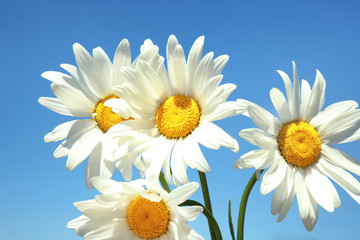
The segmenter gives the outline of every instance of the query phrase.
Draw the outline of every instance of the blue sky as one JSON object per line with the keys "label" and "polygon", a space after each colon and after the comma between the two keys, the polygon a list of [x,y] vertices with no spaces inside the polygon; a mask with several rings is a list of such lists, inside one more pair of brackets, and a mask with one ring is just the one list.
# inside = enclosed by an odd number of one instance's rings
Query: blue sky
{"label": "blue sky", "polygon": [[[315,78],[315,69],[319,69],[327,82],[325,106],[340,101],[353,99],[359,103],[360,76],[358,71],[360,64],[360,4],[355,1],[294,1],[234,1],[147,1],[143,0],[115,1],[0,1],[0,56],[1,82],[0,95],[1,101],[0,180],[2,184],[0,229],[2,240],[49,240],[80,239],[73,231],[66,228],[66,223],[80,215],[73,202],[92,198],[99,192],[85,188],[85,163],[70,172],[65,169],[66,158],[54,159],[52,154],[59,143],[44,143],[43,136],[59,124],[72,118],[59,115],[39,105],[36,100],[42,96],[53,96],[49,82],[40,76],[45,70],[62,71],[59,65],[63,63],[75,64],[72,48],[73,43],[79,42],[88,50],[101,46],[111,59],[119,42],[125,37],[130,41],[133,57],[137,56],[140,46],[145,39],[149,38],[160,47],[160,53],[164,55],[167,40],[170,34],[175,34],[187,53],[198,36],[205,35],[205,52],[213,51],[216,56],[228,54],[230,59],[223,72],[224,76],[223,83],[234,83],[238,87],[231,96],[230,100],[241,98],[253,101],[275,114],[269,96],[269,90],[274,87],[284,90],[282,80],[275,70],[282,70],[291,75],[292,71],[291,60],[296,61],[300,78],[307,79],[312,86]],[[332,214],[320,209],[318,222],[313,231],[308,233],[301,223],[296,200],[283,223],[276,223],[277,217],[270,215],[272,193],[262,197],[257,182],[250,196],[246,215],[245,238],[268,240],[302,239],[313,240],[358,239],[358,219],[360,207],[346,192],[336,186],[343,206]],[[211,168],[208,178],[214,213],[220,224],[224,239],[230,239],[227,221],[227,203],[231,197],[233,208],[233,219],[236,220],[239,203],[243,190],[254,170],[233,170],[233,162],[241,155],[256,148],[237,137],[241,129],[255,126],[245,116],[236,116],[216,123],[238,140],[240,147],[238,154],[224,148],[216,151],[202,148]],[[209,236],[205,218],[200,217],[190,225],[208,240]],[[360,160],[360,141],[339,147]],[[197,173],[189,168],[188,174],[191,181],[198,181]],[[202,201],[200,189],[193,199]],[[122,181],[120,174],[116,173],[114,179]]]}

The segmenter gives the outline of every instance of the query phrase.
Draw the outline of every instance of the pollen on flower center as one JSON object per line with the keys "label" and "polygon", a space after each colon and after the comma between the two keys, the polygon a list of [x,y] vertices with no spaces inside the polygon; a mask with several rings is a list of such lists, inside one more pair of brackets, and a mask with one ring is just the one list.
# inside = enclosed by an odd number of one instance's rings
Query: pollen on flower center
{"label": "pollen on flower center", "polygon": [[301,121],[296,121],[288,124],[282,127],[278,136],[278,141],[281,154],[284,158],[286,162],[295,165],[295,166],[303,168],[312,164],[317,160],[319,155],[321,151],[321,139],[317,131],[311,126],[307,122]]}
{"label": "pollen on flower center", "polygon": [[111,127],[123,121],[131,119],[131,116],[129,119],[125,119],[118,115],[113,112],[111,108],[104,105],[104,102],[109,99],[113,99],[117,98],[118,99],[119,97],[115,95],[111,95],[102,99],[97,105],[94,112],[93,117],[96,122],[98,126],[104,133],[108,131]]}
{"label": "pollen on flower center", "polygon": [[183,138],[189,135],[199,124],[201,114],[200,109],[198,105],[193,98],[187,96],[181,95],[177,95],[170,97],[162,103],[157,112],[156,119],[156,123],[158,128],[160,132],[168,138]]}
{"label": "pollen on flower center", "polygon": [[154,202],[149,200],[139,195],[133,200],[132,200],[128,208],[127,217],[128,222],[133,232],[142,238],[148,239],[158,237],[167,231],[170,218],[170,212],[166,205],[163,201],[158,202]]}

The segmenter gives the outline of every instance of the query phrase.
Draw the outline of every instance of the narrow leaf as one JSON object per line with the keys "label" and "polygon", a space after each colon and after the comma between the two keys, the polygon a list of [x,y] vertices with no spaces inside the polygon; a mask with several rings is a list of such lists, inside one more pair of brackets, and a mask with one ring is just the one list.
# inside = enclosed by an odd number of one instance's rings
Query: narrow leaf
{"label": "narrow leaf", "polygon": [[228,217],[230,232],[233,240],[235,240],[234,228],[233,226],[231,212],[231,199],[229,199],[229,204]]}
{"label": "narrow leaf", "polygon": [[182,206],[199,206],[203,207],[204,210],[203,213],[208,220],[209,224],[215,235],[215,240],[222,240],[222,237],[221,232],[219,226],[217,222],[208,208],[207,208],[200,203],[196,201],[192,200],[187,200],[183,203],[179,205]]}

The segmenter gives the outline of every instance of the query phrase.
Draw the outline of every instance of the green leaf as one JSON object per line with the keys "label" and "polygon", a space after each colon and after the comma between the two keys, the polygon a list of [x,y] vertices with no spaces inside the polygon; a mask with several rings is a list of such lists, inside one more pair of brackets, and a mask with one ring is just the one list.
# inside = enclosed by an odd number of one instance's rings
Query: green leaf
{"label": "green leaf", "polygon": [[230,232],[233,240],[235,240],[234,228],[233,226],[231,212],[231,199],[229,199],[229,204],[228,217]]}
{"label": "green leaf", "polygon": [[196,201],[192,200],[187,200],[181,204],[179,205],[182,206],[200,206],[204,208],[203,213],[208,220],[209,224],[209,225],[215,236],[215,240],[222,240],[222,237],[221,232],[219,226],[217,222],[208,208],[207,208],[200,203]]}
{"label": "green leaf", "polygon": [[[211,215],[212,215],[212,210],[210,196],[207,182],[206,178],[206,174],[204,172],[198,171],[202,191],[204,200],[205,207],[206,207]],[[216,240],[216,237],[213,229],[210,224],[209,219],[208,221],[209,229],[211,237],[211,240]]]}
{"label": "green leaf", "polygon": [[165,191],[166,190],[169,194],[171,191],[166,181],[163,173],[161,172],[160,171],[159,179],[161,184]]}

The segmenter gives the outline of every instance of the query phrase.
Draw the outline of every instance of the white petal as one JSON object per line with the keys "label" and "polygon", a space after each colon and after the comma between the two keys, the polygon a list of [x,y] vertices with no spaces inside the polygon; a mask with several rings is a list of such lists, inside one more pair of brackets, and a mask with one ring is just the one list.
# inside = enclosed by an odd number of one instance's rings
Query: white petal
{"label": "white petal", "polygon": [[91,119],[80,119],[82,120],[77,120],[72,126],[69,132],[68,133],[66,141],[65,141],[59,145],[59,147],[55,150],[54,155],[55,158],[58,158],[66,156],[70,153],[70,150],[75,143],[80,138],[87,132],[90,131],[96,127],[96,122]]}
{"label": "white petal", "polygon": [[[220,105],[226,103],[226,101],[231,93],[236,89],[236,85],[234,84],[228,83],[217,87],[216,88],[207,99],[204,99],[204,105],[201,106],[202,110],[203,116],[211,115],[214,110]],[[241,104],[238,104],[240,105],[235,107],[237,110]],[[244,109],[242,112],[247,108],[242,108]]]}
{"label": "white petal", "polygon": [[[175,49],[174,53],[172,57],[173,61],[172,60],[173,68],[173,75],[170,74],[170,70],[169,73],[170,79],[173,84],[174,89],[177,91],[176,94],[183,94],[187,95],[191,94],[192,88],[192,84],[190,88],[187,75],[186,64],[186,62],[184,52],[181,46],[182,45],[177,45]],[[168,60],[168,65],[171,64]],[[172,76],[175,79],[171,79]]]}
{"label": "white petal", "polygon": [[244,107],[237,102],[232,101],[228,101],[220,104],[215,107],[210,113],[204,113],[201,117],[201,119],[211,122],[223,119],[241,114],[245,112],[246,110]]}
{"label": "white petal", "polygon": [[311,120],[310,125],[316,128],[318,128],[321,126],[327,125],[330,121],[339,115],[343,114],[344,113],[357,108],[358,104],[354,101],[341,101],[343,102],[339,102],[332,104],[324,109],[324,110],[320,112]]}
{"label": "white petal", "polygon": [[117,85],[122,84],[124,80],[122,78],[120,72],[120,68],[123,66],[130,66],[131,62],[131,58],[130,45],[127,39],[123,39],[118,46],[116,50],[115,55],[113,61],[112,72],[113,70],[112,81],[114,85]]}
{"label": "white petal", "polygon": [[360,175],[360,162],[359,162],[355,159],[345,152],[339,149],[322,144],[322,153],[330,163],[345,169],[358,175]]}
{"label": "white petal", "polygon": [[285,87],[287,95],[287,99],[288,99],[289,106],[291,106],[291,103],[293,98],[293,94],[291,81],[289,77],[285,72],[278,70],[277,72],[279,73],[283,80]]}
{"label": "white petal", "polygon": [[295,195],[295,191],[293,187],[290,192],[289,195],[285,200],[281,208],[277,222],[281,222],[286,216],[293,202]]}
{"label": "white petal", "polygon": [[97,48],[93,50],[94,64],[96,74],[101,83],[104,90],[105,95],[103,95],[104,97],[109,95],[112,94],[112,88],[113,84],[112,79],[112,64],[110,60],[102,48],[98,47]]}
{"label": "white petal", "polygon": [[335,188],[328,178],[318,171],[316,167],[310,166],[305,169],[305,181],[308,189],[310,193],[316,202],[322,207],[329,212],[333,212],[335,207],[337,208],[341,206],[341,202],[339,197]]}
{"label": "white petal", "polygon": [[212,77],[210,74],[210,72],[212,68],[212,59],[214,54],[213,53],[209,53],[204,56],[200,62],[195,74],[195,77],[193,81],[193,88],[194,98],[196,99],[200,99],[201,97],[202,88],[204,84],[208,79]]}
{"label": "white petal", "polygon": [[353,194],[352,192],[346,189],[344,189],[359,205],[360,203],[360,195]]}
{"label": "white petal", "polygon": [[[281,213],[281,211],[283,211],[282,218],[286,216],[288,210],[289,210],[290,206],[285,206],[287,202],[289,197],[291,196],[291,192],[295,192],[293,190],[293,167],[292,167],[288,165],[286,167],[286,175],[284,179],[280,185],[275,189],[272,201],[271,212],[274,215]],[[277,221],[281,221],[283,219],[279,220]],[[292,201],[291,201],[290,205],[291,205]]]}
{"label": "white petal", "polygon": [[237,141],[219,127],[212,123],[208,122],[201,122],[199,126],[194,130],[192,134],[196,138],[198,142],[208,148],[215,149],[219,149],[221,145],[230,149],[235,152],[237,152],[239,148]]}
{"label": "white petal", "polygon": [[290,121],[291,119],[289,107],[284,96],[280,90],[276,88],[272,88],[270,92],[270,96],[273,104],[279,116],[283,123],[286,123]]}
{"label": "white petal", "polygon": [[290,110],[292,119],[294,120],[299,119],[300,115],[300,88],[299,83],[297,70],[295,62],[294,61],[292,62],[293,66],[293,88],[292,101],[290,105]]}
{"label": "white petal", "polygon": [[[179,45],[178,41],[174,35],[171,35],[168,40],[166,52],[167,61],[167,65],[169,77],[169,81],[170,80],[172,85],[176,88],[177,86],[175,74],[174,66],[173,62],[174,60],[173,55],[174,57],[175,48]],[[178,92],[177,94],[179,94]]]}
{"label": "white petal", "polygon": [[59,66],[65,70],[70,73],[70,74],[73,78],[74,79],[78,79],[77,71],[77,67],[74,66],[70,64],[62,64]]}
{"label": "white petal", "polygon": [[215,59],[214,58],[213,65],[213,75],[217,75],[220,74],[228,61],[229,60],[229,56],[227,55],[222,55],[220,56]]}
{"label": "white petal", "polygon": [[65,85],[76,89],[82,91],[82,88],[77,80],[72,78],[68,75],[60,72],[52,71],[48,71],[41,74],[42,77],[47,79],[51,81],[56,84],[61,85]]}
{"label": "white petal", "polygon": [[118,99],[114,98],[116,99],[109,99],[105,101],[104,105],[111,108],[113,112],[126,119],[127,119],[131,116],[130,109],[131,108],[127,102],[122,99]]}
{"label": "white petal", "polygon": [[267,161],[269,154],[269,150],[259,149],[258,150],[254,150],[247,153],[241,156],[238,160],[234,162],[234,168],[243,169],[245,169],[257,166],[261,166]]}
{"label": "white petal", "polygon": [[256,134],[261,135],[265,135],[265,137],[270,136],[272,135],[269,135],[260,129],[256,128],[250,128],[248,129],[244,129],[239,132],[239,136],[246,141],[254,145],[258,145],[257,144],[254,139],[254,137]]}
{"label": "white petal", "polygon": [[63,85],[52,84],[51,88],[54,93],[64,105],[66,105],[75,116],[84,117],[90,117],[93,112],[95,108],[95,107],[94,103],[90,102],[81,92],[73,88]]}
{"label": "white petal", "polygon": [[155,46],[152,41],[151,39],[146,39],[142,45],[141,45],[140,49],[141,53],[145,52],[154,47]]}
{"label": "white petal", "polygon": [[91,152],[93,151],[94,147],[98,144],[101,139],[103,135],[102,131],[96,128],[95,128],[90,131],[84,134],[72,147],[70,151],[68,159],[66,164],[66,168],[71,171],[72,170],[88,157]]}
{"label": "white petal", "polygon": [[346,171],[339,167],[335,166],[328,162],[327,158],[320,158],[318,161],[319,164],[317,165],[320,170],[340,186],[346,190],[353,193],[354,194],[360,196],[360,183],[350,174]]}
{"label": "white petal", "polygon": [[79,66],[80,72],[91,91],[95,93],[98,97],[102,97],[106,96],[107,93],[97,75],[95,69],[94,65],[94,61],[90,54],[89,54],[80,44],[76,43],[73,45],[73,49],[77,64]]}
{"label": "white petal", "polygon": [[81,216],[75,219],[74,219],[67,223],[67,227],[71,229],[75,229],[87,223],[90,219],[87,217],[83,215],[81,215]]}
{"label": "white petal", "polygon": [[183,185],[174,189],[174,190],[170,192],[169,196],[172,201],[177,205],[181,204],[182,203],[188,199],[198,190],[199,186],[200,185],[196,182],[191,182]]}
{"label": "white petal", "polygon": [[194,79],[196,70],[200,62],[202,55],[204,43],[204,36],[200,36],[202,37],[197,38],[192,47],[189,53],[188,59],[187,62],[187,70],[189,79],[192,80]]}
{"label": "white petal", "polygon": [[[97,95],[90,89],[85,79],[87,77],[84,77],[80,70],[76,67],[72,65],[68,64],[61,64],[60,66],[65,70],[69,72],[73,78],[76,83],[72,84],[69,83],[72,87],[77,89],[83,93],[91,102],[97,102],[101,100],[101,97]],[[68,82],[69,82],[66,78],[65,80]]]}
{"label": "white petal", "polygon": [[[168,152],[163,165],[163,168],[165,179],[166,180],[168,184],[173,185],[172,177],[170,168],[170,156],[171,152]],[[171,151],[171,149],[168,150]]]}
{"label": "white petal", "polygon": [[188,182],[188,180],[186,172],[187,168],[187,164],[183,161],[182,146],[183,141],[184,140],[180,139],[176,141],[175,142],[171,155],[171,167],[173,178],[174,185],[177,186]]}
{"label": "white petal", "polygon": [[47,142],[54,142],[59,141],[64,139],[68,137],[69,132],[72,127],[78,120],[72,120],[74,121],[69,121],[61,124],[56,127],[53,131],[49,133],[44,136],[44,141]]}
{"label": "white petal", "polygon": [[202,237],[191,228],[188,224],[181,222],[180,221],[177,225],[178,229],[179,239],[175,239],[178,240],[186,239],[193,240],[204,240],[204,238]]}
{"label": "white petal", "polygon": [[168,87],[167,84],[163,84],[163,81],[151,67],[151,66],[144,61],[140,60],[137,66],[138,66],[137,71],[138,69],[141,74],[143,78],[144,76],[144,82],[148,83],[148,85],[147,89],[145,89],[147,92],[147,96],[151,97],[153,102],[155,102],[155,105],[159,105],[162,103],[163,99],[167,99],[167,94],[170,94],[165,91]]}
{"label": "white petal", "polygon": [[256,104],[252,104],[254,105],[249,106],[248,111],[250,116],[253,121],[259,128],[273,136],[277,136],[279,129],[282,124],[280,120],[276,118],[270,113]]}
{"label": "white petal", "polygon": [[184,140],[183,145],[183,151],[182,149],[184,161],[192,168],[196,168],[198,170],[202,172],[209,172],[210,168],[203,154],[202,153],[200,148],[197,142],[192,135],[190,135]]}
{"label": "white petal", "polygon": [[307,109],[305,113],[304,119],[310,122],[315,115],[320,111],[324,103],[325,97],[325,93],[326,83],[323,77],[319,71],[317,70],[316,78],[315,81],[310,97]]}
{"label": "white petal", "polygon": [[347,141],[347,138],[351,137],[360,127],[360,109],[351,110],[343,113],[338,114],[337,116],[318,128],[318,131],[321,136],[323,141],[325,141],[329,144],[334,144]]}
{"label": "white petal", "polygon": [[199,206],[188,206],[184,207],[178,207],[182,213],[182,214],[186,215],[184,216],[187,220],[191,221],[195,220],[203,211],[203,207]]}
{"label": "white petal", "polygon": [[127,158],[121,158],[120,160],[119,158],[116,164],[117,169],[120,171],[123,177],[126,181],[130,181],[132,177],[132,164],[131,159]]}
{"label": "white petal", "polygon": [[301,97],[300,112],[300,116],[304,116],[307,108],[311,93],[311,88],[309,84],[306,80],[302,80],[301,91]]}
{"label": "white petal", "polygon": [[243,99],[237,99],[236,102],[239,106],[237,107],[242,110],[243,110],[241,114],[245,116],[250,117],[249,112],[248,114],[248,109],[253,103]]}
{"label": "white petal", "polygon": [[160,173],[162,167],[165,161],[169,161],[170,155],[171,152],[174,145],[174,141],[173,140],[161,139],[154,146],[156,149],[157,154],[155,156],[152,160],[151,164],[147,170],[146,171],[146,177],[154,176],[158,177]]}
{"label": "white petal", "polygon": [[262,133],[258,134],[254,134],[253,138],[254,138],[255,145],[256,145],[264,149],[270,150],[269,151],[278,149],[278,145],[277,140],[272,136],[267,134],[263,134]]}
{"label": "white petal", "polygon": [[312,231],[316,223],[318,215],[318,207],[316,202],[313,198],[309,193],[305,182],[305,177],[304,170],[300,168],[299,167],[295,173],[295,178],[294,180],[296,193],[299,207],[300,216],[306,229],[309,231]]}
{"label": "white petal", "polygon": [[223,75],[216,75],[216,76],[209,78],[203,85],[199,93],[199,101],[198,101],[201,108],[204,108],[201,106],[205,106],[209,103],[208,99],[212,99],[212,95],[216,92],[216,90],[221,82],[223,77]]}
{"label": "white petal", "polygon": [[64,145],[69,142],[66,140],[62,142],[63,143],[59,145],[55,150],[53,154],[54,158],[61,158],[67,156],[70,152],[71,147],[72,147],[75,142],[76,141],[72,142],[72,145],[66,145],[68,146]]}
{"label": "white petal", "polygon": [[[156,112],[158,104],[156,103],[156,99],[153,95],[155,90],[151,88],[157,87],[151,84],[146,77],[147,76],[143,77],[139,72],[133,69],[123,67],[125,68],[121,68],[121,72],[124,74],[124,78],[129,81],[120,86],[114,87],[114,92],[119,96],[132,105],[140,109],[145,112],[152,113]],[[138,95],[140,91],[142,94]],[[135,85],[132,83],[136,83]],[[144,66],[145,64],[141,65]]]}
{"label": "white petal", "polygon": [[100,218],[111,218],[126,217],[126,212],[128,212],[124,209],[118,208],[114,208],[113,206],[109,206],[99,205],[92,208],[89,208],[83,211],[83,214],[93,219]]}
{"label": "white petal", "polygon": [[93,186],[104,195],[111,194],[118,192],[120,192],[122,189],[122,183],[111,179],[99,176],[92,178],[91,181]]}
{"label": "white petal", "polygon": [[272,191],[280,185],[284,179],[286,174],[287,164],[279,156],[277,160],[274,161],[274,162],[267,172],[264,174],[260,190],[261,194],[265,195]]}
{"label": "white petal", "polygon": [[360,128],[354,132],[353,133],[352,135],[348,137],[344,140],[340,142],[339,143],[339,144],[342,143],[352,142],[360,139]]}
{"label": "white petal", "polygon": [[85,225],[79,227],[76,231],[76,233],[88,240],[95,240],[101,238],[99,237],[104,237],[104,239],[107,239],[113,236],[113,230],[116,224],[114,219],[112,218],[104,218],[102,219],[92,219]]}
{"label": "white petal", "polygon": [[70,109],[66,106],[57,98],[44,97],[40,97],[38,100],[39,103],[45,107],[53,111],[63,115],[71,116],[75,116]]}
{"label": "white petal", "polygon": [[86,183],[88,188],[93,188],[93,186],[90,180],[91,179],[96,176],[101,176],[107,178],[111,178],[113,174],[115,167],[114,162],[109,160],[110,159],[105,159],[102,153],[102,143],[98,143],[92,151],[87,162],[86,171]]}

